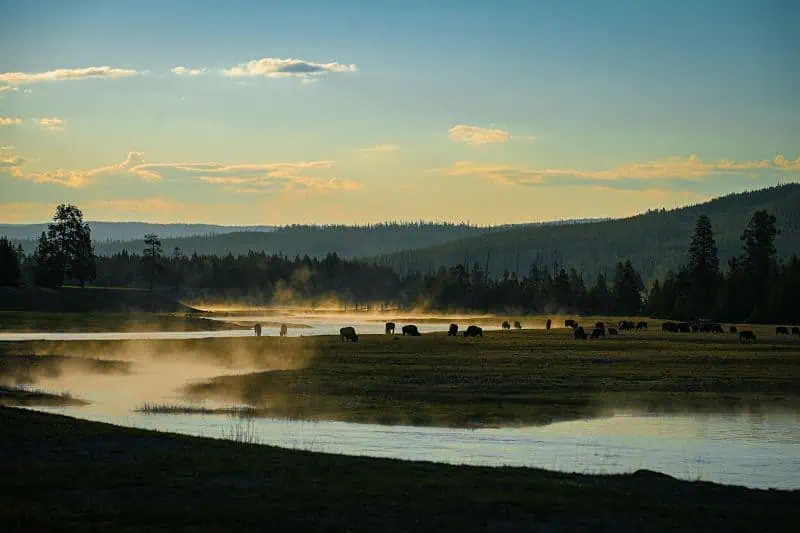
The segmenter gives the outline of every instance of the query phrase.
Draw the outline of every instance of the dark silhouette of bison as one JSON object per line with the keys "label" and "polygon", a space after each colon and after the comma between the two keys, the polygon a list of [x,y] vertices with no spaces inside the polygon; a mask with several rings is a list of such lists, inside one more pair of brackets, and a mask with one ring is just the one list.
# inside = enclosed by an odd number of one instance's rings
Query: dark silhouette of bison
{"label": "dark silhouette of bison", "polygon": [[262,327],[260,323],[256,323],[254,326],[254,331],[256,336],[259,337],[261,336],[262,332]]}
{"label": "dark silhouette of bison", "polygon": [[283,337],[287,335],[288,331],[288,326],[285,324],[281,324],[279,333],[280,337]]}
{"label": "dark silhouette of bison", "polygon": [[548,332],[550,331],[552,324],[552,322],[550,318],[548,318],[545,323],[545,327]]}
{"label": "dark silhouette of bison", "polygon": [[631,330],[635,329],[635,324],[631,321],[620,321],[618,325],[620,331]]}
{"label": "dark silhouette of bison", "polygon": [[738,333],[738,328],[734,325],[730,325],[728,329],[729,333],[732,334]]}
{"label": "dark silhouette of bison", "polygon": [[607,330],[608,334],[611,335],[618,335],[618,331],[617,328],[611,327],[610,326]]}
{"label": "dark silhouette of bison", "polygon": [[482,328],[474,325],[470,325],[463,333],[463,337],[483,337],[483,332]]}
{"label": "dark silhouette of bison", "polygon": [[502,324],[502,329],[506,330],[510,330],[510,323],[507,321],[503,321]]}
{"label": "dark silhouette of bison", "polygon": [[677,331],[681,333],[689,333],[692,331],[692,327],[687,323],[686,322],[682,322],[682,323],[677,324]]}
{"label": "dark silhouette of bison", "polygon": [[522,325],[520,321],[515,321],[514,324],[514,328],[517,329],[522,329]]}
{"label": "dark silhouette of bison", "polygon": [[776,335],[782,334],[785,335],[789,335],[789,329],[786,327],[782,326],[778,326],[775,330]]}
{"label": "dark silhouette of bison", "polygon": [[756,341],[756,337],[752,330],[741,330],[743,331],[739,332],[739,337],[740,341],[748,341],[746,340]]}
{"label": "dark silhouette of bison", "polygon": [[418,329],[419,328],[415,325],[406,325],[402,327],[402,335],[405,336],[407,335],[412,336],[420,336],[421,334]]}
{"label": "dark silhouette of bison", "polygon": [[796,327],[792,327],[791,333],[793,334],[791,335],[798,335],[796,336],[800,337],[800,327],[794,326]]}
{"label": "dark silhouette of bison", "polygon": [[575,339],[578,340],[585,340],[587,339],[587,335],[583,327],[582,326],[578,326],[574,328],[573,334]]}
{"label": "dark silhouette of bison", "polygon": [[457,324],[453,323],[449,325],[448,336],[457,336],[458,330],[459,329]]}
{"label": "dark silhouette of bison", "polygon": [[678,325],[674,322],[668,321],[663,323],[662,324],[662,332],[677,332],[678,330]]}
{"label": "dark silhouette of bison", "polygon": [[574,320],[572,319],[568,319],[566,320],[565,321],[565,328],[566,328],[570,327],[574,329],[574,328],[578,327],[578,323]]}
{"label": "dark silhouette of bison", "polygon": [[396,326],[397,325],[393,322],[386,322],[385,325],[385,334],[394,334]]}
{"label": "dark silhouette of bison", "polygon": [[605,330],[605,325],[602,321],[598,321],[597,323],[596,321],[595,328],[598,329]]}
{"label": "dark silhouette of bison", "polygon": [[592,332],[591,335],[591,339],[597,339],[595,338],[605,337],[605,330],[600,328],[595,327]]}
{"label": "dark silhouette of bison", "polygon": [[635,330],[639,330],[648,329],[648,323],[645,321],[640,321],[636,324],[635,329]]}
{"label": "dark silhouette of bison", "polygon": [[697,324],[692,324],[689,326],[692,333],[696,333],[700,331],[700,326]]}
{"label": "dark silhouette of bison", "polygon": [[342,342],[346,341],[357,342],[358,340],[358,336],[355,329],[352,327],[342,327],[340,330],[340,335]]}

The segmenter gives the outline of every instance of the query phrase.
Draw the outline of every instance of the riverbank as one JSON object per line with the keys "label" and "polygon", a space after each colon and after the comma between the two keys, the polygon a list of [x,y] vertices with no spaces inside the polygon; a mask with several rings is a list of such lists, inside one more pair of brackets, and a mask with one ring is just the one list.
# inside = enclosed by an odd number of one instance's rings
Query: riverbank
{"label": "riverbank", "polygon": [[647,471],[626,475],[597,476],[566,474],[526,468],[481,468],[330,455],[131,429],[16,409],[0,408],[0,475],[9,491],[0,510],[0,529],[7,531],[81,531],[163,529],[217,531],[267,529],[276,530],[423,531],[672,531],[785,531],[800,520],[800,491],[766,491],[684,481]]}
{"label": "riverbank", "polygon": [[40,332],[82,333],[105,332],[124,332],[128,333],[173,331],[178,332],[213,331],[239,329],[249,329],[248,325],[239,324],[195,316],[190,314],[137,312],[23,312],[0,311],[0,332],[17,333]]}

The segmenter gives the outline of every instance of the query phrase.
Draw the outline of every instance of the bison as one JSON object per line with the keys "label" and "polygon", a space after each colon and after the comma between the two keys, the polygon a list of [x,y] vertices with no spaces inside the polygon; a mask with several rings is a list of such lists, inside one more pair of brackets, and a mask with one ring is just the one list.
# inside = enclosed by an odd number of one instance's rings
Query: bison
{"label": "bison", "polygon": [[517,329],[522,329],[522,325],[520,321],[515,321],[514,324],[514,328]]}
{"label": "bison", "polygon": [[755,341],[756,337],[752,330],[741,330],[743,331],[739,332],[739,337],[740,341],[745,341],[750,340]]}
{"label": "bison", "polygon": [[457,324],[453,323],[449,325],[448,336],[457,336],[458,330],[459,329]]}
{"label": "bison", "polygon": [[261,336],[262,331],[262,327],[260,323],[256,323],[254,326],[254,331],[256,336],[259,337]]}
{"label": "bison", "polygon": [[474,325],[471,325],[464,331],[463,336],[466,337],[482,337],[483,333],[482,328]]}
{"label": "bison", "polygon": [[566,320],[565,321],[565,328],[569,328],[570,327],[574,329],[574,328],[578,327],[578,323],[574,320],[572,319],[568,319]]}
{"label": "bison", "polygon": [[631,321],[620,321],[619,325],[618,325],[620,331],[631,330],[635,329],[635,324]]}
{"label": "bison", "polygon": [[635,330],[639,330],[648,329],[648,323],[645,321],[640,321],[636,324],[635,329]]}
{"label": "bison", "polygon": [[545,323],[546,332],[547,331],[549,332],[551,328],[552,322],[550,318],[548,318]]}
{"label": "bison", "polygon": [[595,327],[592,332],[591,335],[591,339],[595,339],[597,338],[604,337],[605,335],[605,330],[600,328]]}
{"label": "bison", "polygon": [[280,337],[283,337],[287,335],[288,331],[288,326],[285,324],[281,324],[279,333]]}
{"label": "bison", "polygon": [[791,333],[793,334],[791,335],[798,335],[796,336],[800,337],[800,327],[794,326],[796,327],[792,327]]}
{"label": "bison", "polygon": [[789,331],[787,327],[782,326],[778,326],[775,330],[776,335],[781,334],[785,335],[789,335]]}
{"label": "bison", "polygon": [[583,327],[581,326],[576,326],[573,333],[575,339],[583,340],[587,339],[587,335]]}
{"label": "bison", "polygon": [[734,334],[738,332],[738,328],[734,325],[730,325],[728,328],[728,330],[730,334]]}
{"label": "bison", "polygon": [[662,324],[662,332],[677,332],[678,330],[678,326],[675,322],[667,321]]}
{"label": "bison", "polygon": [[711,325],[711,332],[716,334],[719,333],[724,333],[724,331],[722,325],[718,323],[715,323]]}
{"label": "bison", "polygon": [[511,329],[509,328],[511,327],[509,322],[507,321],[503,321],[502,324],[502,329],[507,330]]}
{"label": "bison", "polygon": [[358,335],[353,327],[342,327],[340,330],[340,335],[342,342],[346,341],[357,342],[358,340]]}
{"label": "bison", "polygon": [[421,335],[416,325],[406,325],[402,327],[402,335],[405,336],[407,335],[412,336],[419,336]]}
{"label": "bison", "polygon": [[692,330],[692,326],[685,322],[684,322],[677,324],[677,331],[681,333],[690,333]]}
{"label": "bison", "polygon": [[618,331],[617,328],[611,327],[610,326],[607,330],[608,334],[611,335],[618,335]]}
{"label": "bison", "polygon": [[397,325],[393,322],[386,322],[385,325],[385,334],[394,334],[396,326]]}

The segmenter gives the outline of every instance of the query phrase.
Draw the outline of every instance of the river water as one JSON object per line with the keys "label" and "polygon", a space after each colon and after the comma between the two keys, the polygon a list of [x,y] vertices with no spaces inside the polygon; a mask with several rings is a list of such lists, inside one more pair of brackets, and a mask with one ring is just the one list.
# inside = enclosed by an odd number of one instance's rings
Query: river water
{"label": "river water", "polygon": [[[617,411],[604,418],[554,423],[548,426],[464,429],[356,424],[328,421],[311,422],[214,414],[148,414],[134,411],[146,402],[186,405],[180,388],[191,382],[231,373],[230,369],[193,362],[135,360],[132,374],[98,374],[70,373],[36,382],[36,386],[55,392],[63,390],[93,403],[84,407],[44,408],[40,410],[126,426],[223,439],[237,433],[262,444],[331,453],[486,466],[526,466],[581,473],[625,473],[645,468],[685,479],[695,479],[760,488],[800,489],[800,413],[788,410],[718,414],[673,414]],[[250,330],[177,333],[52,333],[0,334],[0,340],[45,339],[148,339],[254,335]],[[292,316],[285,321],[311,327],[289,329],[289,335],[337,334],[344,321],[332,317]],[[383,333],[383,321],[347,318],[346,325],[354,325],[362,333]],[[448,322],[418,324],[422,332],[447,330]],[[281,318],[256,317],[237,318],[280,322]],[[277,335],[278,328],[264,327],[264,334]],[[210,408],[221,404],[204,403]],[[236,372],[256,370],[243,368]]]}

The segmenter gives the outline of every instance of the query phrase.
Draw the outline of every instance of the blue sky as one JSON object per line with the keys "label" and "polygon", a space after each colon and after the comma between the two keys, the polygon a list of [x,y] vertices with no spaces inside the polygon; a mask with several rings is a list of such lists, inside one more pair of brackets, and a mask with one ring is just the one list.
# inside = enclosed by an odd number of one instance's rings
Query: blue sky
{"label": "blue sky", "polygon": [[212,222],[234,224],[313,222],[357,223],[390,219],[468,220],[482,224],[593,216],[625,216],[648,208],[692,203],[725,193],[796,180],[800,174],[800,70],[795,65],[800,54],[800,3],[789,1],[360,2],[29,2],[0,2],[0,222],[44,221],[61,200],[79,204],[90,219]]}

